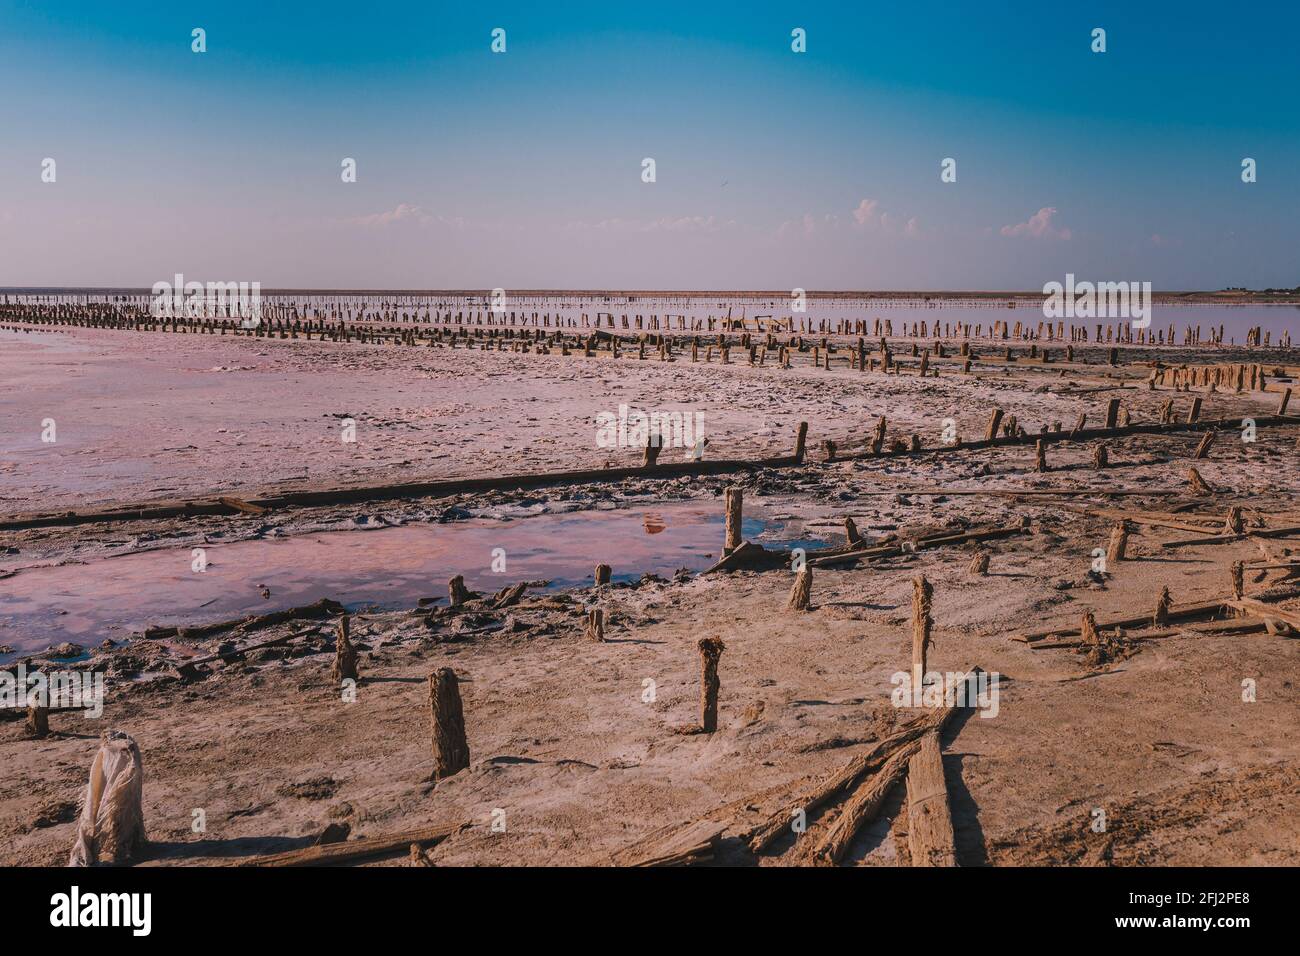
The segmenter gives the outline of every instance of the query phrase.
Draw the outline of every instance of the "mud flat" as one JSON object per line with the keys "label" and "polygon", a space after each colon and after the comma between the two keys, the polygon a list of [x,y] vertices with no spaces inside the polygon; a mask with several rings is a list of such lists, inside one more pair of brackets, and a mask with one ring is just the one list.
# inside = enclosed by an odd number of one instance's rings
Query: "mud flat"
{"label": "mud flat", "polygon": [[[343,341],[14,323],[0,334],[0,370],[11,390],[0,485],[6,515],[90,516],[0,530],[0,605],[10,666],[103,673],[104,713],[50,712],[43,737],[16,710],[0,723],[0,861],[54,866],[67,860],[77,799],[103,730],[130,732],[144,755],[145,866],[255,861],[325,842],[347,861],[375,865],[647,863],[906,865],[1300,863],[1300,769],[1300,581],[1300,420],[1289,403],[1300,355],[1289,349],[1163,346],[979,341],[969,368],[959,344],[901,337],[858,350],[855,336],[728,344],[657,343],[630,333],[619,346],[496,340]],[[294,556],[280,571],[303,610],[263,618],[253,603],[179,583],[195,550],[283,547]],[[685,449],[599,448],[593,418],[619,407],[705,413],[704,460],[740,463],[723,474],[694,468]],[[997,675],[993,699],[951,713],[891,697],[920,653],[928,671]],[[41,575],[57,576],[72,618],[148,593],[152,622],[57,636],[57,600],[38,628],[17,606],[44,591]],[[449,667],[459,681],[469,765],[440,778],[428,678]],[[668,515],[697,514],[682,572],[647,552],[645,514]],[[359,493],[401,482],[501,477],[502,481],[435,496]],[[360,671],[353,701],[334,673],[344,615]],[[455,527],[467,544],[443,547],[420,533]],[[610,519],[579,534],[562,523],[589,512]],[[566,470],[580,475],[548,483],[504,480]],[[492,531],[535,523],[522,546]],[[227,498],[226,510],[160,506]],[[946,805],[951,847],[930,813]],[[740,501],[736,536],[729,538],[728,501]],[[39,441],[45,418],[57,422],[57,442]],[[812,569],[803,600],[795,581],[800,564]],[[356,423],[356,443],[339,441],[342,420]],[[362,853],[378,837],[400,851]],[[308,505],[285,495],[321,491]],[[491,568],[498,546],[510,571]]]}

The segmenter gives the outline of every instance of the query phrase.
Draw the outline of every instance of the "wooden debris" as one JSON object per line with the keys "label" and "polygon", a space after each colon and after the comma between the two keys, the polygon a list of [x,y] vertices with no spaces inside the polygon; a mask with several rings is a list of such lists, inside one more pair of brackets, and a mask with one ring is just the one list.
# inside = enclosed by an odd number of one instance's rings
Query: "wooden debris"
{"label": "wooden debris", "polygon": [[594,575],[594,585],[598,587],[610,584],[612,576],[612,569],[610,565],[601,563],[595,566]]}
{"label": "wooden debris", "polygon": [[1192,457],[1195,460],[1202,460],[1206,457],[1214,439],[1215,432],[1206,432],[1194,450]]}
{"label": "wooden debris", "polygon": [[989,552],[982,550],[978,550],[973,556],[968,569],[969,573],[978,576],[985,576],[988,572],[990,560]]}
{"label": "wooden debris", "polygon": [[423,849],[440,843],[456,833],[466,828],[467,824],[426,826],[383,836],[379,836],[303,848],[286,852],[243,859],[226,864],[241,867],[281,867],[324,866],[357,863],[410,851],[413,845]]}
{"label": "wooden debris", "polygon": [[907,774],[908,834],[912,866],[930,866],[947,867],[956,866],[955,839],[941,755],[939,732],[931,732],[920,739],[917,752],[909,759]]}
{"label": "wooden debris", "polygon": [[702,819],[683,824],[676,824],[658,829],[639,841],[614,853],[610,862],[618,867],[689,866],[710,861],[728,824]]}

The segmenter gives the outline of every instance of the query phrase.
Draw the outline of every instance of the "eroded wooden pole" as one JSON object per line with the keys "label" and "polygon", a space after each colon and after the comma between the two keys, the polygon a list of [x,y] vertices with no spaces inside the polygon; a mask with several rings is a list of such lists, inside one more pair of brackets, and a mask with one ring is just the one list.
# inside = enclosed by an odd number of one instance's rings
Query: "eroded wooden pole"
{"label": "eroded wooden pole", "polygon": [[718,665],[721,654],[725,648],[724,642],[718,637],[702,638],[698,643],[701,667],[700,728],[703,733],[712,733],[716,731],[720,685],[718,673]]}
{"label": "eroded wooden pole", "polygon": [[469,751],[465,729],[462,704],[457,677],[452,669],[444,667],[429,675],[429,686],[434,758],[434,780],[439,781],[469,767]]}

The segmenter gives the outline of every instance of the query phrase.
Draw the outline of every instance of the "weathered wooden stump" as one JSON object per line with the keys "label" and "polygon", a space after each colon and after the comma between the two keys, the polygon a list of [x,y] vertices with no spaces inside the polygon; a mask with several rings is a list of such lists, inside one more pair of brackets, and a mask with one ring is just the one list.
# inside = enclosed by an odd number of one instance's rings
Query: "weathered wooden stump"
{"label": "weathered wooden stump", "polygon": [[922,686],[926,671],[928,648],[932,642],[932,619],[931,615],[933,587],[923,575],[913,579],[912,631],[913,635],[912,664],[914,693]]}
{"label": "weathered wooden stump", "polygon": [[1186,472],[1186,477],[1191,487],[1193,493],[1199,495],[1209,495],[1213,494],[1213,490],[1204,480],[1197,469],[1193,466],[1189,466]]}
{"label": "weathered wooden stump", "polygon": [[1153,615],[1153,627],[1160,627],[1165,626],[1168,622],[1168,614],[1171,604],[1171,598],[1169,588],[1165,585],[1161,590]]}
{"label": "weathered wooden stump", "polygon": [[968,568],[969,573],[978,576],[985,576],[988,572],[990,560],[990,556],[988,552],[983,550],[979,550],[973,556]]}
{"label": "weathered wooden stump", "polygon": [[812,580],[812,569],[806,566],[796,573],[795,581],[790,594],[788,606],[791,610],[802,611],[807,611],[810,607]]}
{"label": "weathered wooden stump", "polygon": [[469,749],[466,737],[462,705],[457,678],[452,668],[443,667],[429,676],[429,689],[432,724],[434,763],[433,780],[440,781],[469,766]]}
{"label": "weathered wooden stump", "polygon": [[738,487],[730,487],[725,490],[725,538],[723,552],[724,556],[729,554],[742,544],[742,527],[743,493],[742,489]]}
{"label": "weathered wooden stump", "polygon": [[725,646],[722,640],[717,637],[702,638],[698,643],[701,667],[700,728],[703,733],[712,733],[716,731],[720,683],[718,672],[718,663]]}
{"label": "weathered wooden stump", "polygon": [[610,584],[612,575],[612,567],[606,564],[599,564],[595,566],[594,575],[594,582],[595,586],[601,586]]}
{"label": "weathered wooden stump", "polygon": [[1113,527],[1106,554],[1108,568],[1113,564],[1126,559],[1126,551],[1129,533],[1128,523],[1122,520]]}
{"label": "weathered wooden stump", "polygon": [[350,617],[345,614],[336,621],[336,653],[332,673],[333,680],[336,684],[346,679],[358,680],[357,664],[359,654],[350,641]]}
{"label": "weathered wooden stump", "polygon": [[459,607],[471,598],[471,594],[465,586],[463,575],[457,575],[448,581],[449,596],[450,607]]}
{"label": "weathered wooden stump", "polygon": [[1207,457],[1210,448],[1214,440],[1215,432],[1206,432],[1196,447],[1192,456],[1194,460],[1201,460]]}
{"label": "weathered wooden stump", "polygon": [[586,624],[586,637],[595,642],[604,642],[605,638],[604,627],[605,620],[603,608],[592,608],[588,613]]}

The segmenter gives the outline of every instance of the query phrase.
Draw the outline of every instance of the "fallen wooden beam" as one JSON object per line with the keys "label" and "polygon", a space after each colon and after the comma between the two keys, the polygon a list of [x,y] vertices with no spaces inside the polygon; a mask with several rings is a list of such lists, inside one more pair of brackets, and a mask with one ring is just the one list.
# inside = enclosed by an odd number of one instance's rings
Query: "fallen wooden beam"
{"label": "fallen wooden beam", "polygon": [[878,771],[866,780],[847,802],[829,831],[820,840],[811,855],[812,862],[821,865],[834,865],[842,858],[862,825],[874,818],[889,791],[905,774],[910,762],[922,747],[918,740],[908,743],[894,752]]}
{"label": "fallen wooden beam", "polygon": [[919,742],[918,750],[909,760],[907,774],[908,835],[913,867],[954,867],[956,863],[954,831],[942,761],[939,732],[926,734]]}
{"label": "fallen wooden beam", "polygon": [[[1166,617],[1166,621],[1191,620],[1223,614],[1232,600],[1231,596],[1212,600],[1171,606]],[[1151,611],[1136,616],[1117,618],[1096,622],[1097,631],[1112,630],[1116,628],[1135,629],[1154,626]],[[1063,626],[1056,628],[1022,634],[1013,639],[1025,643],[1031,643],[1053,637],[1079,637],[1083,635],[1079,626]],[[1253,596],[1257,601],[1280,601],[1300,596],[1300,589],[1291,588],[1284,591],[1264,592]]]}
{"label": "fallen wooden beam", "polygon": [[423,827],[384,836],[366,838],[232,861],[222,865],[245,867],[278,867],[323,866],[360,862],[385,856],[409,852],[411,845],[430,846],[437,844],[465,828],[468,824]]}
{"label": "fallen wooden beam", "polygon": [[1255,537],[1284,537],[1300,533],[1300,526],[1285,526],[1287,527],[1254,529],[1238,534],[1228,534],[1211,536],[1202,538],[1171,541],[1161,543],[1161,547],[1169,549],[1190,546],[1212,545],[1240,541]]}
{"label": "fallen wooden beam", "polygon": [[611,858],[612,865],[624,867],[687,866],[710,861],[718,843],[729,824],[704,819],[681,825],[672,825],[659,829],[633,844],[614,853]]}

